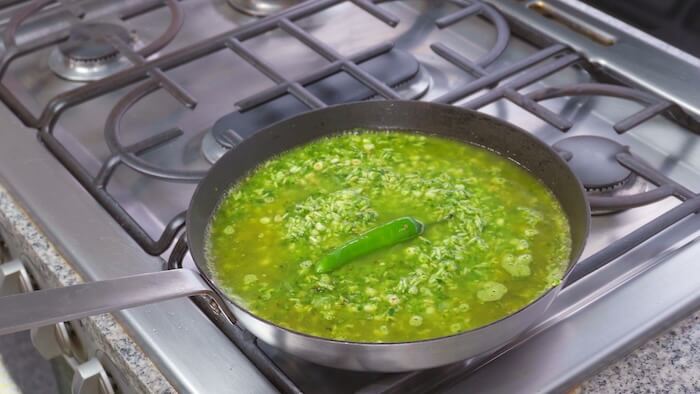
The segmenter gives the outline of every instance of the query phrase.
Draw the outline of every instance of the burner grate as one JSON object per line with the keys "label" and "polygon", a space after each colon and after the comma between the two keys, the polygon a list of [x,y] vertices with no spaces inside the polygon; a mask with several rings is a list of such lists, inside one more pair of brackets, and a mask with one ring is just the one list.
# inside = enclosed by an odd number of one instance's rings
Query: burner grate
{"label": "burner grate", "polygon": [[491,64],[503,53],[507,46],[511,35],[510,28],[504,17],[490,5],[477,1],[469,2],[462,0],[451,0],[452,3],[457,5],[463,9],[440,18],[435,21],[436,26],[441,29],[448,27],[468,17],[475,15],[479,15],[484,16],[487,20],[493,24],[496,29],[496,42],[488,52],[475,62],[470,61],[444,45],[439,43],[433,45],[433,49],[438,54],[459,67],[477,77],[482,77],[486,75],[484,68]]}
{"label": "burner grate", "polygon": [[[293,36],[331,62],[322,72],[330,74],[343,70],[382,97],[398,99],[399,94],[357,66],[356,62],[370,55],[381,54],[391,49],[392,45],[382,45],[351,57],[344,57],[296,25],[294,21],[316,13],[346,1],[342,0],[323,0],[308,2],[271,17],[203,41],[154,60],[145,59],[144,53],[157,50],[168,43],[160,39],[136,52],[117,37],[102,36],[135,66],[116,74],[63,93],[51,99],[37,119],[4,85],[0,84],[0,99],[13,110],[26,125],[40,130],[40,138],[54,154],[139,244],[148,254],[159,255],[166,251],[184,225],[184,212],[179,214],[168,223],[159,239],[154,240],[106,190],[106,185],[117,166],[122,164],[144,175],[179,182],[197,182],[205,172],[178,171],[155,167],[138,156],[145,151],[162,145],[182,134],[181,130],[168,130],[140,143],[137,149],[122,146],[118,137],[121,119],[128,109],[145,96],[162,88],[180,102],[185,108],[192,109],[197,105],[196,99],[165,74],[167,70],[190,62],[227,47],[280,85],[278,93],[273,92],[273,97],[288,93],[295,95],[311,109],[326,105],[304,88],[304,81],[287,81],[269,65],[251,53],[241,52],[240,43],[275,29],[280,29]],[[104,163],[97,177],[93,177],[67,150],[53,134],[53,129],[61,115],[70,108],[147,78],[147,81],[125,96],[110,114],[105,129],[105,136],[113,155]],[[9,49],[0,62],[0,77],[6,71],[9,63],[18,56],[58,42],[58,40],[37,39],[42,45],[33,43],[20,47],[15,44],[14,36],[21,23],[51,1],[37,0],[15,14],[3,36]],[[398,19],[368,0],[353,0],[354,4],[389,26],[397,26]],[[171,10],[172,17],[170,26],[163,35],[175,34],[183,22],[176,0],[164,0]],[[123,12],[122,17],[133,16],[142,11],[131,10]],[[248,108],[254,107],[255,102],[248,102]]]}
{"label": "burner grate", "polygon": [[[21,57],[67,40],[72,29],[79,28],[85,17],[85,11],[75,2],[47,0],[34,0],[14,13],[2,35],[2,39],[5,49],[0,59],[0,79],[4,76],[12,62]],[[171,14],[170,22],[167,28],[158,38],[137,51],[133,49],[116,34],[111,33],[105,34],[98,30],[82,29],[86,36],[109,43],[122,55],[135,64],[142,64],[146,58],[163,48],[172,41],[184,22],[181,8],[176,0],[163,0],[162,5],[167,6]],[[4,85],[0,82],[0,98],[20,119],[27,126],[44,130],[64,110],[73,102],[65,96],[73,97],[76,102],[85,102],[70,94],[93,86],[92,84],[71,90],[53,98],[38,118]],[[16,38],[21,25],[31,17],[36,15],[49,5],[53,5],[69,15],[69,26],[51,34],[47,34],[19,45]],[[194,105],[184,91],[157,69],[150,69],[148,77],[160,83],[176,97],[189,105]],[[145,2],[137,6],[132,6],[122,10],[116,16],[122,20],[128,20],[152,9],[153,5]]]}
{"label": "burner grate", "polygon": [[[198,103],[196,98],[166,74],[170,70],[221,50],[230,50],[272,81],[275,86],[234,103],[243,113],[284,95],[292,95],[311,109],[325,107],[325,103],[306,88],[310,83],[339,72],[345,72],[383,98],[398,99],[397,92],[358,67],[359,62],[390,51],[394,43],[384,43],[348,56],[342,55],[301,28],[296,21],[342,3],[352,3],[388,26],[395,27],[401,21],[377,5],[378,0],[311,0],[277,14],[183,48],[158,58],[148,58],[171,42],[184,22],[177,0],[164,0],[160,2],[149,2],[121,11],[119,18],[128,19],[157,7],[168,7],[171,14],[170,25],[159,38],[137,51],[116,36],[100,36],[132,63],[131,67],[106,78],[83,85],[52,98],[36,117],[4,84],[0,83],[0,99],[27,125],[40,131],[39,136],[45,145],[136,241],[149,254],[162,255],[181,234],[169,258],[169,268],[181,267],[188,248],[182,230],[185,224],[184,212],[173,217],[163,230],[159,238],[154,240],[106,189],[116,169],[123,165],[142,175],[173,182],[198,182],[206,171],[181,171],[155,166],[142,158],[142,154],[171,142],[184,134],[180,128],[166,130],[132,145],[125,145],[120,141],[121,121],[129,109],[145,97],[161,89],[165,90],[185,108],[194,109]],[[616,123],[611,132],[623,133],[660,114],[676,119],[688,117],[677,105],[646,92],[613,84],[580,84],[520,93],[521,89],[573,65],[594,69],[583,57],[561,44],[552,43],[511,65],[495,69],[491,67],[508,46],[511,33],[508,21],[494,7],[479,1],[451,0],[458,10],[436,19],[434,23],[440,29],[449,28],[458,22],[477,15],[489,21],[496,29],[497,38],[491,49],[477,60],[468,59],[440,41],[430,45],[434,53],[473,77],[471,81],[455,88],[433,101],[480,109],[500,99],[507,99],[565,133],[573,125],[571,121],[541,105],[541,101],[556,97],[583,95],[611,96],[632,100],[644,105],[643,109]],[[634,248],[674,224],[700,210],[700,196],[668,178],[628,152],[615,155],[621,165],[654,184],[656,188],[641,194],[615,197],[589,196],[591,206],[607,209],[624,209],[647,204],[669,197],[676,197],[681,203],[581,262],[570,277],[567,286]],[[138,86],[122,97],[107,119],[104,136],[112,154],[102,165],[96,176],[92,176],[52,133],[59,119],[68,109],[139,82]],[[246,41],[273,30],[280,30],[293,37],[328,61],[328,65],[296,79],[288,79],[242,44]],[[198,298],[197,303],[271,381],[286,393],[301,391],[260,347],[256,339],[236,325],[232,325],[205,299]],[[14,59],[66,40],[69,29],[18,45],[15,37],[22,23],[54,2],[46,0],[36,0],[21,8],[11,19],[2,37],[6,50],[0,58],[0,78]],[[364,392],[401,392],[428,391],[469,371],[474,366],[467,362],[426,371],[390,376],[369,384]],[[87,15],[78,3],[61,1],[54,4],[72,15],[72,23],[81,23]],[[491,89],[476,97],[470,97],[483,89]]]}

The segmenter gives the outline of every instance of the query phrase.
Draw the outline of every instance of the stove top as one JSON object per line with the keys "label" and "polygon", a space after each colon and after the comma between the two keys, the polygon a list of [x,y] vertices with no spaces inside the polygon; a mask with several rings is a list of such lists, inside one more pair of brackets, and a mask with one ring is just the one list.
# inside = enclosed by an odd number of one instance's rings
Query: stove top
{"label": "stove top", "polygon": [[[698,250],[700,220],[693,213],[700,210],[699,100],[690,83],[700,81],[697,59],[668,50],[652,39],[590,14],[566,0],[545,2],[413,1],[394,2],[311,0],[290,7],[295,2],[165,1],[90,1],[68,2],[34,1],[0,10],[4,28],[0,99],[7,108],[0,116],[18,119],[76,179],[64,187],[70,194],[85,191],[109,214],[113,229],[128,239],[120,246],[139,258],[123,264],[96,258],[101,252],[74,239],[55,213],[49,214],[44,225],[86,278],[102,279],[162,268],[192,267],[182,235],[185,210],[197,182],[218,157],[261,127],[307,110],[344,102],[379,99],[416,99],[464,106],[497,116],[534,133],[564,156],[587,188],[595,216],[584,258],[543,321],[514,343],[494,353],[446,367],[397,375],[355,373],[314,366],[268,347],[222,317],[206,300],[194,299],[200,309],[186,307],[188,300],[173,301],[168,313],[147,313],[141,308],[116,314],[177,389],[213,392],[226,387],[220,366],[206,359],[228,360],[222,364],[247,371],[232,374],[239,387],[253,387],[262,376],[282,391],[395,392],[496,388],[500,391],[557,389],[569,386],[700,305],[697,285],[691,282],[687,263]],[[231,341],[208,343],[173,321],[173,314],[193,330],[217,329]],[[104,224],[88,218],[78,231],[90,241]],[[26,198],[40,212],[52,204],[50,197],[33,195]],[[274,13],[263,19],[252,17],[262,12],[244,8],[254,3]],[[548,369],[527,374],[535,358]],[[19,172],[5,169],[5,178],[19,178]],[[518,377],[510,382],[501,378],[504,370]],[[674,286],[655,286],[665,280],[673,280]]]}

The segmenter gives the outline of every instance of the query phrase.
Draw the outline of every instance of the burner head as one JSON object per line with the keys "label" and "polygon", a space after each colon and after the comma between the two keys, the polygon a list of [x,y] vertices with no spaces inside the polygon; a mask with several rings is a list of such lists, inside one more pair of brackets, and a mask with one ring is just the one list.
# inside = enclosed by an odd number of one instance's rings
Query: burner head
{"label": "burner head", "polygon": [[[229,122],[226,116],[219,119],[210,129],[206,131],[201,144],[201,150],[204,156],[210,163],[214,163],[229,150],[243,141],[245,138],[242,134],[247,135],[251,134],[249,130],[240,134],[233,130],[231,123],[236,122]],[[423,96],[428,90],[432,84],[432,79],[422,65],[419,65],[417,73],[411,78],[405,81],[400,82],[392,87],[403,100],[415,100]],[[378,95],[373,95],[365,100],[373,100],[382,98]],[[265,122],[261,122],[260,126],[264,126]],[[283,113],[282,110],[277,113]]]}
{"label": "burner head", "polygon": [[[237,145],[252,134],[270,124],[310,110],[302,102],[288,94],[286,94],[246,111],[236,111],[228,114],[217,120],[206,133],[202,141],[201,150],[205,158],[212,163],[219,159],[225,152]],[[410,54],[400,50],[394,49],[360,63],[360,67],[393,88],[403,100],[415,100],[426,94],[432,84],[430,70],[419,62]],[[372,90],[345,73],[337,73],[305,86],[308,90],[326,104],[331,105],[359,101],[381,99]]]}
{"label": "burner head", "polygon": [[76,62],[102,62],[108,60],[117,56],[118,51],[105,41],[100,39],[100,35],[108,35],[115,36],[127,43],[132,41],[130,34],[124,27],[106,23],[84,23],[75,28],[71,29],[68,40],[62,43],[58,47],[59,51],[67,58]]}
{"label": "burner head", "polygon": [[608,138],[588,136],[576,136],[563,139],[553,145],[554,149],[565,154],[570,167],[588,191],[598,191],[614,189],[623,185],[632,178],[632,171],[620,164],[616,158],[617,153],[627,152],[628,148]]}
{"label": "burner head", "polygon": [[255,16],[265,16],[287,8],[300,3],[305,0],[228,0],[229,5],[238,10],[247,14]]}
{"label": "burner head", "polygon": [[118,38],[124,42],[133,45],[135,41],[127,29],[121,26],[107,23],[83,23],[72,27],[67,40],[55,47],[49,56],[49,67],[59,76],[65,79],[75,81],[91,81],[100,79],[119,71],[128,66],[128,61],[119,55],[118,51],[99,36],[109,35]]}
{"label": "burner head", "polygon": [[[207,161],[213,164],[229,150],[232,148],[233,144],[228,141],[225,136],[216,135],[212,128],[205,132],[201,144],[201,151]],[[231,134],[235,134],[232,131]]]}

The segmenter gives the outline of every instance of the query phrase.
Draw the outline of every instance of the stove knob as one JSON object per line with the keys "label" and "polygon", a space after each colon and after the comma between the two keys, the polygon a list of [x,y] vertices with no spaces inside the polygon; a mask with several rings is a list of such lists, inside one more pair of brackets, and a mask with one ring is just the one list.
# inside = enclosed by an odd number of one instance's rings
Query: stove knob
{"label": "stove knob", "polygon": [[0,264],[0,296],[9,295],[26,292],[34,290],[33,289],[29,275],[20,260],[13,260]]}
{"label": "stove knob", "polygon": [[62,355],[73,356],[73,347],[69,332],[66,323],[61,322],[57,324],[53,325],[36,328],[30,330],[30,338],[35,348],[44,359],[49,360]]}
{"label": "stove knob", "polygon": [[109,378],[105,370],[100,362],[97,358],[92,358],[84,363],[75,366],[71,390],[72,394],[93,394],[97,393],[102,394],[114,394],[114,390]]}

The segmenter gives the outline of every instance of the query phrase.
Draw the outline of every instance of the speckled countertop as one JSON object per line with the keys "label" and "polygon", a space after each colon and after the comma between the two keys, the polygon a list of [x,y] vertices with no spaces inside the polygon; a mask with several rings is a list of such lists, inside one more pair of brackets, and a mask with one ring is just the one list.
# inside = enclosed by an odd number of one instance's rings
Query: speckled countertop
{"label": "speckled countertop", "polygon": [[[84,281],[79,275],[40,231],[29,216],[4,188],[0,185],[0,235],[15,256],[19,255],[24,263],[30,265],[32,270],[40,275],[43,282],[52,287],[66,286],[80,283]],[[97,348],[102,351],[123,374],[130,391],[146,393],[175,393],[174,389],[141,349],[128,335],[120,324],[109,313],[80,320],[83,326]]]}
{"label": "speckled countertop", "polygon": [[700,393],[700,311],[679,323],[663,334],[607,368],[584,383],[581,388],[583,392],[596,393],[659,393],[663,392],[674,393]]}
{"label": "speckled countertop", "polygon": [[[582,384],[579,389],[586,393],[632,393],[649,392],[700,393],[700,311],[682,321],[668,331],[602,371]],[[75,284],[83,281],[79,275],[42,234],[22,208],[18,205],[0,184],[0,232],[6,243],[40,274],[46,283],[53,287]],[[98,348],[105,352],[116,366],[123,372],[131,389],[136,392],[165,393],[175,392],[172,386],[112,316],[107,314],[81,320]]]}

